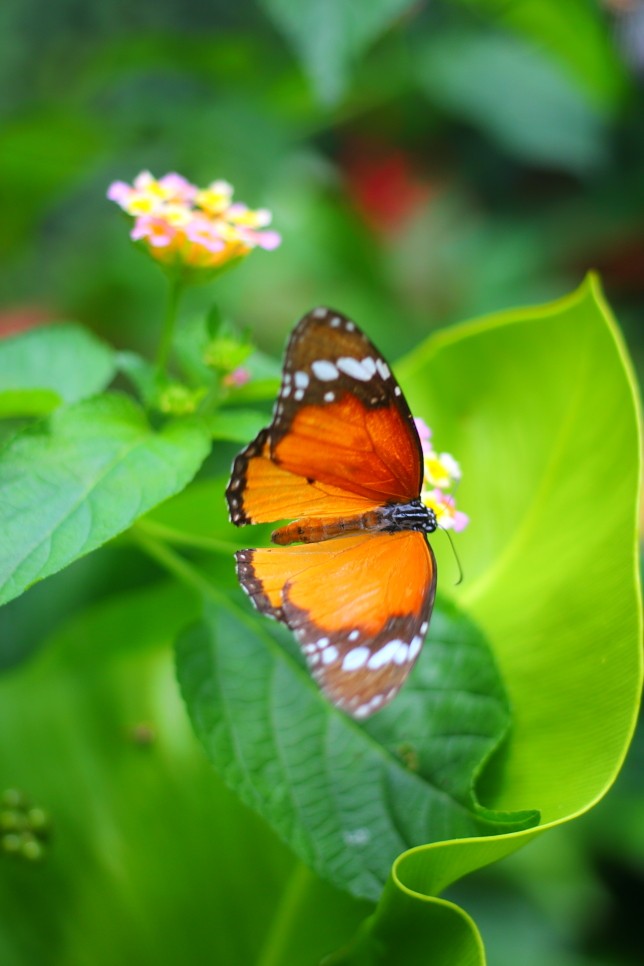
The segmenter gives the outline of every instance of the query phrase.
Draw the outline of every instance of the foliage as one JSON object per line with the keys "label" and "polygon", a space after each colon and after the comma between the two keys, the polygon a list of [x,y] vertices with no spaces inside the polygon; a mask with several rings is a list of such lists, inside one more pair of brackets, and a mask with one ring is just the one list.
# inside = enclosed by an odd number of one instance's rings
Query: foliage
{"label": "foliage", "polygon": [[[143,4],[129,15],[101,0],[88,5],[80,22],[72,4],[36,10],[8,0],[0,12],[6,57],[0,58],[0,190],[4,196],[0,251],[0,451],[0,720],[4,737],[0,759],[0,960],[14,966],[76,962],[183,962],[188,935],[194,960],[277,966],[328,962],[483,963],[485,946],[494,966],[635,966],[642,958],[637,909],[644,889],[640,734],[611,795],[633,729],[641,677],[639,606],[635,546],[639,440],[633,377],[624,347],[595,278],[564,298],[588,269],[599,268],[637,366],[641,368],[641,211],[644,137],[637,5],[478,0],[421,5],[395,0],[345,4],[303,0],[296,12],[280,0],[224,6],[200,0]],[[353,315],[392,360],[412,405],[463,465],[458,497],[473,523],[456,541],[466,578],[458,588],[452,553],[437,535],[440,596],[432,632],[414,676],[389,711],[359,727],[331,709],[313,687],[290,637],[250,613],[237,588],[230,557],[236,547],[267,541],[268,531],[240,533],[228,523],[222,495],[230,459],[267,421],[279,374],[278,352],[294,318],[321,302]],[[160,269],[127,245],[127,221],[104,199],[108,183],[143,171],[181,171],[198,184],[228,177],[252,206],[270,205],[283,244],[216,278],[216,308],[208,284],[170,293],[165,319]],[[430,334],[436,327],[487,314],[482,320]]]}
{"label": "foliage", "polygon": [[[515,850],[537,830],[562,822],[588,808],[612,784],[631,734],[640,685],[639,625],[632,539],[638,476],[638,429],[631,384],[616,333],[593,280],[560,304],[494,318],[433,338],[400,366],[417,411],[430,412],[440,437],[457,440],[465,469],[464,497],[476,520],[462,547],[468,578],[455,604],[442,600],[431,639],[409,683],[393,706],[361,726],[329,706],[310,680],[292,646],[240,611],[229,595],[231,527],[220,515],[205,531],[200,523],[224,486],[207,477],[180,496],[175,510],[144,513],[194,477],[208,449],[207,417],[167,416],[155,431],[132,400],[110,393],[66,405],[7,439],[1,463],[8,553],[3,591],[6,600],[143,518],[130,532],[139,547],[210,603],[202,619],[178,634],[178,677],[196,731],[224,779],[318,875],[359,898],[381,901],[337,962],[387,961],[399,953],[408,963],[423,962],[429,942],[438,962],[483,962],[477,928],[460,909],[433,897],[463,875]],[[174,635],[197,610],[177,587],[181,608],[144,591],[141,616],[133,620],[136,594],[114,613],[133,626],[110,637]],[[595,482],[607,462],[620,468],[621,492],[597,520]],[[227,554],[213,573],[203,570],[170,547],[169,542]],[[19,345],[52,338],[44,327],[0,346],[12,358],[32,359]],[[490,769],[482,768],[508,731],[509,708],[501,680],[509,690],[513,709],[511,737]],[[40,388],[27,363],[21,380],[27,390]],[[26,684],[7,682],[7,709]],[[607,593],[602,611],[594,607],[598,585]],[[556,332],[558,353],[549,351]]]}

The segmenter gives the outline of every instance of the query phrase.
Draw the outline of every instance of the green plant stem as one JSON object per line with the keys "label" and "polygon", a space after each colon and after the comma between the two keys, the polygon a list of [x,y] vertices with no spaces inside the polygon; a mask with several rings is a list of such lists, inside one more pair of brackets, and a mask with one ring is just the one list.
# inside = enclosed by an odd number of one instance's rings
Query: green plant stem
{"label": "green plant stem", "polygon": [[222,592],[187,561],[164,543],[135,525],[132,530],[135,539],[140,548],[165,569],[184,583],[189,586],[208,599],[220,605],[230,606],[227,596]]}
{"label": "green plant stem", "polygon": [[136,522],[133,529],[168,543],[208,551],[215,553],[230,555],[239,549],[238,545],[222,540],[190,533],[150,520],[143,519]]}
{"label": "green plant stem", "polygon": [[283,893],[273,921],[257,961],[257,966],[283,966],[288,947],[288,940],[294,926],[298,920],[300,908],[309,886],[314,879],[313,873],[304,863],[298,862],[295,866]]}
{"label": "green plant stem", "polygon": [[162,373],[166,369],[172,343],[180,298],[183,288],[183,281],[179,278],[171,278],[169,282],[168,296],[162,330],[156,358],[157,369]]}

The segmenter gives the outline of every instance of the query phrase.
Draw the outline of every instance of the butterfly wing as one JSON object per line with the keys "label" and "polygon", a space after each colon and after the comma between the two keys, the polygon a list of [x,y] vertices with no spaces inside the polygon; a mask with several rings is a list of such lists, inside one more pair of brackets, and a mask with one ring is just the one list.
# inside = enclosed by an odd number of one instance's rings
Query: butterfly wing
{"label": "butterfly wing", "polygon": [[272,522],[288,518],[314,517],[335,519],[355,516],[374,508],[378,504],[370,499],[306,476],[296,474],[283,469],[270,456],[270,429],[263,429],[256,438],[236,457],[226,493],[232,523],[239,525]]}
{"label": "butterfly wing", "polygon": [[356,325],[340,313],[319,307],[304,317],[294,329],[285,354],[282,381],[272,424],[236,458],[227,494],[232,521],[237,524],[299,518],[313,514],[334,517],[354,515],[389,502],[406,502],[419,497],[423,470],[421,446],[409,407],[384,358]]}
{"label": "butterfly wing", "polygon": [[433,553],[422,533],[405,531],[394,533],[360,533],[317,544],[239,551],[236,555],[239,581],[260,611],[285,623],[295,634],[314,678],[334,704],[357,718],[365,718],[386,705],[395,697],[418,657],[429,622],[435,594],[436,568]]}

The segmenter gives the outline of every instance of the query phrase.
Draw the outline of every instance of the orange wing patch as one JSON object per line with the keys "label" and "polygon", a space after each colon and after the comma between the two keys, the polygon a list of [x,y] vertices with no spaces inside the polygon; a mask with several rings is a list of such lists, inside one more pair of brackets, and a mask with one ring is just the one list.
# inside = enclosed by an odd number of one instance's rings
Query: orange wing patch
{"label": "orange wing patch", "polygon": [[297,410],[287,432],[272,446],[271,455],[278,465],[293,474],[312,477],[317,481],[381,504],[388,501],[404,501],[418,497],[421,472],[416,443],[396,405],[382,405],[377,408],[366,408],[355,395],[346,394],[339,399],[324,406],[304,405]]}
{"label": "orange wing patch", "polygon": [[310,516],[329,519],[354,517],[370,510],[378,505],[376,501],[362,497],[346,490],[303,475],[297,475],[276,464],[270,457],[269,430],[265,429],[260,432],[256,439],[237,456],[226,494],[231,513],[232,522],[238,525],[250,523],[263,523]]}
{"label": "orange wing patch", "polygon": [[356,718],[364,718],[385,706],[395,697],[418,657],[427,628],[434,598],[436,578],[435,560],[423,534],[409,531],[393,533],[367,533],[338,538],[326,543],[302,546],[238,551],[237,556],[239,581],[261,611],[284,622],[294,631],[313,675],[330,699]]}

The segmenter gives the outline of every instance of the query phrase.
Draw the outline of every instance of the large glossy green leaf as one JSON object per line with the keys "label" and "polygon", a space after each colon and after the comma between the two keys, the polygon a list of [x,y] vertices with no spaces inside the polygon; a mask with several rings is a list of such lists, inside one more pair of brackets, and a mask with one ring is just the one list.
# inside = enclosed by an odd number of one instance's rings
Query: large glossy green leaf
{"label": "large glossy green leaf", "polygon": [[634,728],[642,680],[641,623],[637,560],[637,503],[640,467],[640,442],[635,387],[623,344],[595,279],[591,278],[574,294],[551,305],[502,314],[437,335],[405,361],[399,372],[415,412],[430,421],[437,440],[459,455],[465,475],[458,498],[473,520],[458,542],[467,579],[455,593],[461,606],[479,622],[491,640],[515,713],[511,738],[478,789],[483,801],[497,808],[514,809],[534,805],[543,811],[540,828],[501,836],[433,844],[399,856],[377,912],[339,962],[388,963],[406,942],[406,965],[424,964],[431,948],[433,964],[482,964],[485,957],[475,925],[458,909],[433,898],[461,876],[509,854],[546,829],[580,815],[605,794],[619,771]]}
{"label": "large glossy green leaf", "polygon": [[60,401],[71,403],[102,391],[112,379],[115,368],[115,356],[113,350],[86,329],[72,323],[60,323],[34,329],[0,341],[0,415],[31,415],[50,411]]}
{"label": "large glossy green leaf", "polygon": [[404,691],[394,705],[361,726],[333,707],[321,694],[301,662],[270,638],[255,619],[219,608],[178,640],[178,677],[194,726],[213,763],[241,798],[259,812],[318,874],[358,896],[378,898],[394,858],[404,849],[429,841],[505,831],[535,823],[535,812],[498,814],[480,807],[473,794],[474,776],[507,731],[510,713],[484,638],[451,606],[434,613],[432,639],[419,660]]}
{"label": "large glossy green leaf", "polygon": [[10,600],[36,581],[51,574],[125,530],[138,517],[185,486],[195,474],[210,449],[207,428],[197,420],[171,420],[159,431],[152,430],[142,410],[125,396],[105,395],[60,409],[48,419],[15,435],[0,450],[0,604]]}

